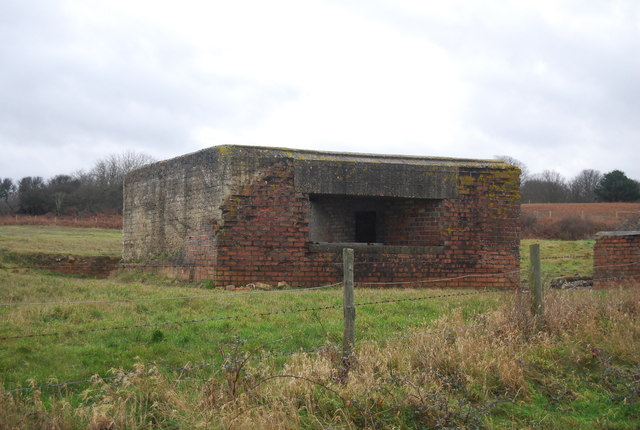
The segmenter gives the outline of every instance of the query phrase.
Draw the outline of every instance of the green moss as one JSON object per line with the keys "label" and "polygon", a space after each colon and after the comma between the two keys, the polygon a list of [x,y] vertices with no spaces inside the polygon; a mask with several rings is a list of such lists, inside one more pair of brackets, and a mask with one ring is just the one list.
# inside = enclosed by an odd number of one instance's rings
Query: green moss
{"label": "green moss", "polygon": [[459,184],[459,186],[466,187],[474,184],[475,180],[472,176],[467,175],[463,175],[458,178]]}

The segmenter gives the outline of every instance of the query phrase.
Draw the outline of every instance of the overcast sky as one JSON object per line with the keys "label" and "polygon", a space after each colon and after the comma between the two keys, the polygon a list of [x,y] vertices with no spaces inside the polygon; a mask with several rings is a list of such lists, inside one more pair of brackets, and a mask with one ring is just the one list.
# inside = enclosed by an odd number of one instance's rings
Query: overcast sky
{"label": "overcast sky", "polygon": [[133,150],[164,159],[218,144],[240,144],[357,152],[484,158],[507,154],[524,162],[533,173],[552,168],[569,177],[588,167],[607,172],[617,168],[640,180],[640,1],[603,0],[507,0],[271,1],[0,0],[0,177],[49,176],[90,168],[95,161],[110,154]]}

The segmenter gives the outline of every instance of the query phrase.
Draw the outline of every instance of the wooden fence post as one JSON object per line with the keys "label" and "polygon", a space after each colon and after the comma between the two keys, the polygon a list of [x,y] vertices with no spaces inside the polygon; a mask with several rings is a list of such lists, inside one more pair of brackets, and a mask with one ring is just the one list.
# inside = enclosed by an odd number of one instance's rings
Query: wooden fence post
{"label": "wooden fence post", "polygon": [[354,302],[354,250],[349,248],[343,248],[343,298],[344,320],[343,355],[343,363],[345,372],[344,377],[346,377],[349,367],[355,341],[355,320],[356,312]]}
{"label": "wooden fence post", "polygon": [[532,244],[530,247],[530,258],[529,281],[532,299],[532,311],[534,318],[534,323],[537,330],[541,330],[544,326],[544,306],[543,287],[541,278],[540,248],[539,244]]}

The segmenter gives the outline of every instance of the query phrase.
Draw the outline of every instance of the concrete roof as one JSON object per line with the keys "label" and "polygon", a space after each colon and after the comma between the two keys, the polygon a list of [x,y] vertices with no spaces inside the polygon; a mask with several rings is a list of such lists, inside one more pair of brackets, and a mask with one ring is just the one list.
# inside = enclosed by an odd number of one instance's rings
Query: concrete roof
{"label": "concrete roof", "polygon": [[204,149],[193,154],[216,151],[222,154],[231,153],[244,153],[248,155],[254,154],[264,156],[282,157],[300,160],[334,161],[353,162],[403,164],[414,165],[437,166],[495,168],[514,168],[514,166],[499,160],[493,160],[458,158],[377,154],[325,151],[271,147],[232,145],[222,145]]}

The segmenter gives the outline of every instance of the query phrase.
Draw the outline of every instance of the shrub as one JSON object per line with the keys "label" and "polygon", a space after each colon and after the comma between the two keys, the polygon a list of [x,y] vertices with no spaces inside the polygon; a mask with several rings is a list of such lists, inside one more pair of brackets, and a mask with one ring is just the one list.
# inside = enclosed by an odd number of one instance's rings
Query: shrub
{"label": "shrub", "polygon": [[607,229],[606,225],[587,219],[575,216],[569,216],[559,220],[550,225],[548,230],[552,237],[563,240],[575,240],[592,238],[597,232]]}
{"label": "shrub", "polygon": [[555,221],[548,219],[541,220],[530,214],[522,213],[520,221],[522,238],[554,239],[569,240],[590,239],[599,231],[607,230],[611,227],[604,223],[594,221],[590,219],[586,219],[576,216],[568,216]]}

